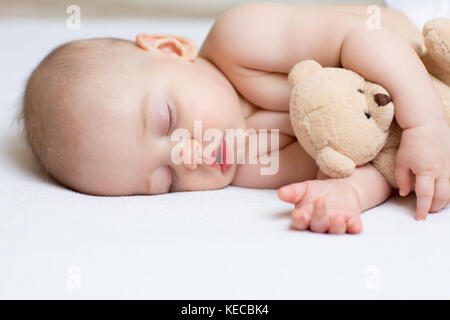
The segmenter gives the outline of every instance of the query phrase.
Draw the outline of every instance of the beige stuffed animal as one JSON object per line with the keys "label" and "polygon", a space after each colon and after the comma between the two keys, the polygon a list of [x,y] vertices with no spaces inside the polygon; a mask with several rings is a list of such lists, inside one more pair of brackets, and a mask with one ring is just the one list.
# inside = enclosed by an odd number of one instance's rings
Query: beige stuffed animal
{"label": "beige stuffed animal", "polygon": [[[297,138],[301,145],[315,160],[321,171],[330,177],[339,178],[351,175],[356,167],[371,161],[393,187],[398,187],[394,178],[395,158],[400,141],[401,129],[394,119],[394,106],[388,93],[383,87],[368,81],[353,71],[340,68],[323,68],[318,62],[307,60],[294,66],[289,75],[288,80],[293,86],[290,102],[290,120]],[[427,52],[421,57],[429,72],[433,74],[432,79],[444,105],[448,122],[450,122],[450,20],[436,19],[426,24],[423,33]]]}

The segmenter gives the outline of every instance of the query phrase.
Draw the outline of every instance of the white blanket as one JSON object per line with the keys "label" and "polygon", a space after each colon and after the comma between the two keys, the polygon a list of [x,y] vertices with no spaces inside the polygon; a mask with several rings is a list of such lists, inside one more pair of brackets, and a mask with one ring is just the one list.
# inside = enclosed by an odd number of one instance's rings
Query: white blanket
{"label": "white blanket", "polygon": [[385,0],[386,5],[391,8],[398,10],[409,16],[417,28],[421,30],[424,24],[428,21],[434,18],[441,17],[450,19],[450,1],[448,0]]}
{"label": "white blanket", "polygon": [[33,166],[22,140],[18,138],[13,119],[26,78],[32,69],[49,50],[62,42],[83,37],[113,36],[133,39],[137,32],[173,33],[190,37],[201,45],[213,20],[151,20],[83,21],[81,30],[67,30],[64,19],[51,21],[37,20],[0,20],[1,54],[0,69],[0,298],[128,298],[233,299],[360,298],[450,298],[450,210],[429,216],[425,222],[418,222],[413,219],[414,199],[393,198],[386,203],[361,215],[365,229],[360,235],[331,236],[289,230],[289,205],[278,201],[275,190],[256,190],[231,187],[216,191],[180,193],[163,195],[109,198],[88,196],[64,189],[45,178],[44,174]]}

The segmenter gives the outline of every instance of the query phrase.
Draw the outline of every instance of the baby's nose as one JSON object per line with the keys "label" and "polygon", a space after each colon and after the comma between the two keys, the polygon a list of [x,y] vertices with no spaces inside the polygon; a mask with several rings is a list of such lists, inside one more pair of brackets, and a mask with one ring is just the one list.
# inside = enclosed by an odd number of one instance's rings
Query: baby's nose
{"label": "baby's nose", "polygon": [[383,94],[377,94],[374,96],[375,102],[376,102],[378,106],[384,106],[391,102],[391,97],[389,95]]}
{"label": "baby's nose", "polygon": [[186,145],[184,150],[186,150],[186,152],[183,156],[183,163],[186,168],[193,170],[197,168],[197,164],[202,163],[202,150],[201,145],[198,141],[194,139],[191,139],[186,141]]}

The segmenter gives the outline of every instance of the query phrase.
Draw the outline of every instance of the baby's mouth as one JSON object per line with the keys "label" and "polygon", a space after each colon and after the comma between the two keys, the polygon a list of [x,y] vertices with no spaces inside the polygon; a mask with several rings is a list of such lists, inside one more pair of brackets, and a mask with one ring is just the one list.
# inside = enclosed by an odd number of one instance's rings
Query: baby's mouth
{"label": "baby's mouth", "polygon": [[214,159],[214,161],[210,166],[220,169],[223,173],[227,172],[231,167],[232,165],[231,163],[227,163],[227,159],[230,159],[230,155],[231,155],[228,145],[225,140],[224,138],[223,138],[217,149],[213,151],[211,155]]}

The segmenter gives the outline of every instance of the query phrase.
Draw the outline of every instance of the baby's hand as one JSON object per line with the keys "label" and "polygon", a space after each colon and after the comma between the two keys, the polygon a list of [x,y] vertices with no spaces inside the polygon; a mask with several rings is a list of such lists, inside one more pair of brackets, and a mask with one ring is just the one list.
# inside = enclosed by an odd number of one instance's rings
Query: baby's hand
{"label": "baby's hand", "polygon": [[291,216],[292,227],[297,230],[311,230],[312,232],[323,233],[342,234],[347,233],[356,234],[362,232],[362,225],[360,217],[361,209],[359,194],[352,185],[336,179],[331,179],[327,180],[319,180],[307,181],[300,183],[296,183],[282,187],[278,191],[278,195],[281,200],[295,205],[295,209],[292,211]]}
{"label": "baby's hand", "polygon": [[410,128],[403,131],[396,161],[395,177],[400,189],[400,195],[404,196],[408,195],[412,188],[413,175],[415,175],[415,190],[417,198],[416,220],[424,220],[429,212],[436,212],[442,209],[449,203],[450,197],[450,130],[445,120],[442,121],[437,121]]}

